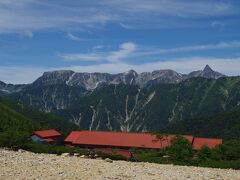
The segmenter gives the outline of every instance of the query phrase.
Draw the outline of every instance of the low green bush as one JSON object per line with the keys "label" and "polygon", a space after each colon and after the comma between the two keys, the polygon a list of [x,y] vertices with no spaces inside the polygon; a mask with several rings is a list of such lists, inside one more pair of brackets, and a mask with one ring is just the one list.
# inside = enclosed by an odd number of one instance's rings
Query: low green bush
{"label": "low green bush", "polygon": [[75,153],[79,153],[81,155],[85,155],[87,154],[86,150],[76,147],[57,146],[55,145],[43,144],[27,143],[23,148],[23,149],[36,153],[40,153],[55,154],[59,155],[63,153],[69,153],[71,154]]}
{"label": "low green bush", "polygon": [[205,167],[217,168],[228,169],[236,169],[236,170],[240,169],[240,160],[236,161],[224,161],[222,160],[218,161],[214,160],[207,160],[207,161],[199,163],[198,166]]}
{"label": "low green bush", "polygon": [[2,132],[0,132],[0,147],[18,148],[22,148],[24,145],[24,144],[28,142],[28,140],[29,134],[24,131],[16,130],[12,128],[10,128]]}
{"label": "low green bush", "polygon": [[230,140],[223,143],[224,144],[219,145],[218,150],[219,148],[218,153],[222,154],[221,155],[221,159],[224,160],[229,160],[227,161],[236,160],[240,160],[240,140],[234,139],[235,140]]}
{"label": "low green bush", "polygon": [[118,155],[113,152],[112,154],[104,153],[100,151],[97,151],[96,154],[104,159],[107,158],[114,160],[127,160],[127,158],[123,157],[125,156]]}
{"label": "low green bush", "polygon": [[166,148],[168,155],[170,155],[171,160],[175,161],[176,162],[184,162],[188,163],[192,160],[194,153],[192,145],[188,140],[181,136],[177,136],[171,140],[171,144],[170,146]]}
{"label": "low green bush", "polygon": [[197,159],[199,162],[203,162],[207,160],[212,158],[212,150],[210,148],[205,145],[204,146],[203,145],[199,151],[198,151],[196,155],[197,157]]}

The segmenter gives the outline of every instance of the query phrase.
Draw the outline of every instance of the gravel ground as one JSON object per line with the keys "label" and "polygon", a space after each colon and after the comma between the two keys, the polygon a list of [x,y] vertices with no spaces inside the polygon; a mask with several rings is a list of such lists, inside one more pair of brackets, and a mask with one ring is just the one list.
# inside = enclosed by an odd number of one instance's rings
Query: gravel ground
{"label": "gravel ground", "polygon": [[52,179],[81,179],[85,180],[89,179],[123,179],[121,180],[130,179],[139,179],[137,180],[145,179],[149,180],[154,179],[167,179],[171,180],[178,179],[207,179],[205,180],[211,179],[218,180],[222,179],[231,180],[240,180],[240,171],[207,168],[191,167],[155,164],[149,163],[139,163],[120,161],[107,162],[104,160],[94,160],[77,157],[67,157],[44,154],[36,154],[28,152],[16,152],[0,149],[0,180],[15,179],[45,179],[43,180]]}

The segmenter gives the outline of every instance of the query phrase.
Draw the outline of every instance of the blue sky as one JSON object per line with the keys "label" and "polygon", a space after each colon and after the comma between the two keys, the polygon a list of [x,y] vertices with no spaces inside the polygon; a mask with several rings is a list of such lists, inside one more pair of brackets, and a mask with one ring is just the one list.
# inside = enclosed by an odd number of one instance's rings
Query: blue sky
{"label": "blue sky", "polygon": [[60,69],[69,69],[80,72],[103,72],[116,73],[134,69],[138,72],[151,71],[158,69],[172,69],[182,73],[187,73],[194,70],[200,70],[208,63],[212,68],[228,75],[240,75],[240,0],[203,0],[199,1],[185,0],[95,0],[88,1],[82,0],[0,0],[0,80],[9,83],[31,83],[44,72]]}

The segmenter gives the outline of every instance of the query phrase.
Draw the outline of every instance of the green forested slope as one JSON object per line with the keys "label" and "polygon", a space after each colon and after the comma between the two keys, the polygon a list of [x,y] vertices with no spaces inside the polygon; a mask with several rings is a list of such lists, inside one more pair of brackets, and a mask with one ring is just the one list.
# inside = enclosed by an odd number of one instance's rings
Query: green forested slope
{"label": "green forested slope", "polygon": [[[75,125],[62,118],[50,113],[46,113],[40,112],[30,107],[28,107],[20,103],[18,103],[14,100],[4,97],[0,97],[0,102],[4,107],[9,109],[9,111],[7,111],[2,115],[0,115],[2,117],[5,113],[5,117],[9,112],[9,114],[14,113],[12,112],[16,113],[21,117],[21,116],[27,118],[29,121],[34,122],[41,125],[42,127],[47,128],[53,128],[65,134],[66,134],[70,131],[78,128],[79,127]],[[24,121],[22,121],[22,118],[16,118],[17,119],[23,124],[25,124],[23,123],[29,124]],[[10,112],[11,109],[11,113]]]}
{"label": "green forested slope", "polygon": [[230,138],[240,138],[240,107],[237,107],[229,111],[225,112],[206,118],[201,118],[191,119],[180,121],[176,121],[171,123],[164,131],[169,133],[187,134],[191,134],[196,136],[205,137],[219,137],[227,139]]}
{"label": "green forested slope", "polygon": [[230,110],[240,104],[240,77],[225,77],[217,80],[201,78],[193,78],[177,84],[160,84],[151,86],[144,88],[140,88],[136,86],[124,85],[111,85],[99,88],[85,96],[80,98],[77,103],[74,103],[70,108],[56,112],[63,116],[76,124],[79,124],[80,128],[85,129],[97,130],[134,131],[157,131],[167,126],[170,122],[181,121],[185,119],[193,119],[203,117],[207,117]]}
{"label": "green forested slope", "polygon": [[0,103],[0,132],[5,131],[8,129],[14,129],[22,131],[31,132],[34,130],[41,128],[39,127],[41,126],[37,123],[19,113],[8,107],[2,103]]}

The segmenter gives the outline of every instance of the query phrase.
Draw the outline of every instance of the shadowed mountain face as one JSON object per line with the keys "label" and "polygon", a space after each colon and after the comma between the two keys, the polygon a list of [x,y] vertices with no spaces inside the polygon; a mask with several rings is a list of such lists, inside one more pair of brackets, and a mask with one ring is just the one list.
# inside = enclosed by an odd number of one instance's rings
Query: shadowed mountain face
{"label": "shadowed mountain face", "polygon": [[0,95],[4,95],[18,92],[22,90],[25,85],[19,85],[7,84],[1,81],[0,82]]}
{"label": "shadowed mountain face", "polygon": [[225,111],[234,107],[240,105],[240,77],[226,77],[219,73],[214,71],[207,65],[204,70],[193,72],[187,75],[180,74],[171,70],[161,70],[139,74],[133,70],[123,73],[116,74],[100,73],[79,73],[64,70],[44,73],[41,77],[31,84],[25,85],[8,85],[1,82],[0,89],[7,91],[6,95],[11,97],[22,103],[26,104],[45,112],[53,112],[59,114],[69,121],[77,125],[82,129],[96,130],[129,131],[155,131],[164,127],[171,122],[177,121],[185,119],[212,115],[219,112]]}
{"label": "shadowed mountain face", "polygon": [[230,78],[227,77],[216,80],[201,78],[195,78],[184,81],[178,84],[160,84],[145,88],[139,88],[138,86],[122,85],[111,85],[97,89],[91,93],[79,99],[80,100],[69,108],[56,112],[78,125],[83,129],[97,130],[130,131],[140,131],[144,132],[149,131],[156,131],[164,127],[169,123],[186,119],[201,117],[205,117],[229,110],[240,105],[240,77],[234,77]]}

